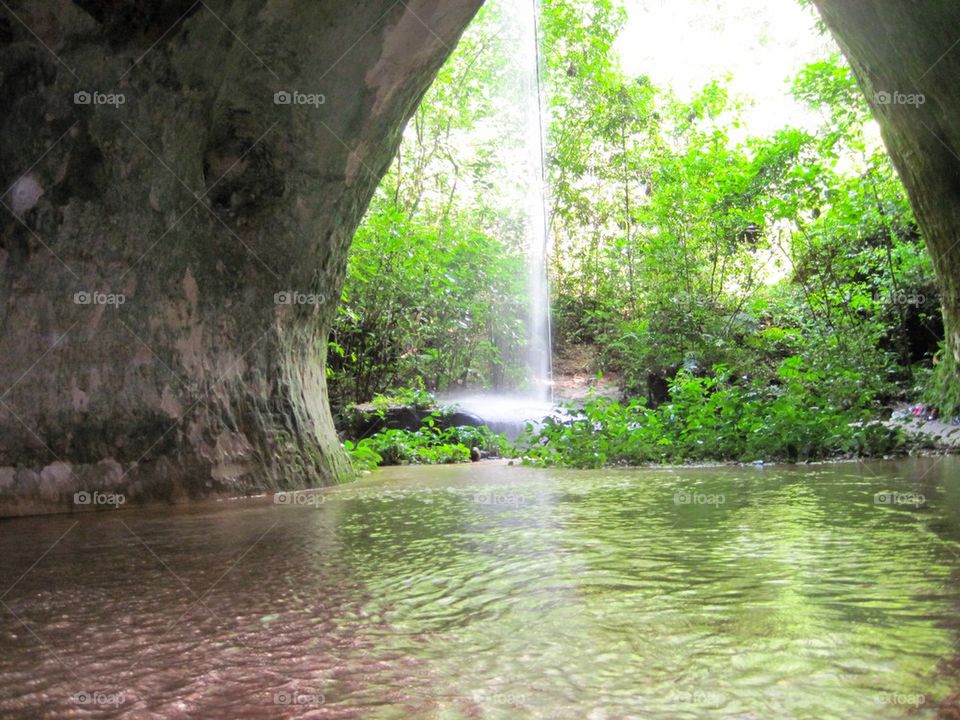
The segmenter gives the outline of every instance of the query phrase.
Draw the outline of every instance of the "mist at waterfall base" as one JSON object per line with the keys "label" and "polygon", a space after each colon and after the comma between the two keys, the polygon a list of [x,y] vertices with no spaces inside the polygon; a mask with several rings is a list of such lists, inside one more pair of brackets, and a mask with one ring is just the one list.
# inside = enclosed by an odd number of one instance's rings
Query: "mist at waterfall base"
{"label": "mist at waterfall base", "polygon": [[[536,3],[511,0],[494,0],[493,4],[502,17],[504,30],[512,39],[514,73],[506,87],[500,88],[502,113],[510,121],[500,125],[512,127],[514,136],[509,139],[510,145],[518,149],[511,165],[516,206],[523,209],[527,268],[528,297],[526,362],[528,379],[525,387],[510,393],[481,392],[448,394],[438,399],[442,404],[455,406],[460,410],[482,419],[491,430],[515,440],[528,422],[537,423],[555,411],[552,388],[552,357],[550,319],[550,295],[547,269],[548,245],[545,167],[545,128],[540,83],[538,20]],[[521,102],[511,102],[510,98],[519,98]]]}

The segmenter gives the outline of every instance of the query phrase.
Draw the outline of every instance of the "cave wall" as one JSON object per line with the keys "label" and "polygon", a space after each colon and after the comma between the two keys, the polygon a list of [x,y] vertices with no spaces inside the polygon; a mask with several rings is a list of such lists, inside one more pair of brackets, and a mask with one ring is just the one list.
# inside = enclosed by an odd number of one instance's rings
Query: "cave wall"
{"label": "cave wall", "polygon": [[325,388],[326,338],[338,302],[349,242],[399,143],[403,127],[482,0],[31,0],[20,0],[0,9],[0,427],[0,515],[110,508],[122,499],[125,505],[321,485],[347,477],[348,467],[333,428]]}
{"label": "cave wall", "polygon": [[960,281],[960,85],[960,3],[953,0],[814,0],[824,21],[842,47],[882,129],[883,138],[907,190],[918,221],[924,233],[940,285],[947,349],[941,370],[947,372],[939,401],[954,412],[960,411]]}

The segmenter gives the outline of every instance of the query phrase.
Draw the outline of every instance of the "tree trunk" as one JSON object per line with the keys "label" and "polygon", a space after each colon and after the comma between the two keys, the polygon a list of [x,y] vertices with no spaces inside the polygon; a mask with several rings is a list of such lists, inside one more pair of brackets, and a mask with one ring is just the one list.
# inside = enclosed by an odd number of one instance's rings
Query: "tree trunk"
{"label": "tree trunk", "polygon": [[931,255],[941,288],[947,350],[941,368],[941,403],[948,412],[960,411],[960,227],[960,90],[956,84],[960,73],[960,5],[954,0],[926,0],[920,3],[903,0],[814,0],[824,20],[844,50],[880,124],[885,141],[908,192]]}
{"label": "tree trunk", "polygon": [[331,420],[325,384],[326,338],[338,304],[349,242],[399,143],[403,127],[482,0],[103,0],[10,0],[0,12],[0,193],[0,515],[92,508],[109,493],[122,494],[128,504],[334,483],[349,471]]}

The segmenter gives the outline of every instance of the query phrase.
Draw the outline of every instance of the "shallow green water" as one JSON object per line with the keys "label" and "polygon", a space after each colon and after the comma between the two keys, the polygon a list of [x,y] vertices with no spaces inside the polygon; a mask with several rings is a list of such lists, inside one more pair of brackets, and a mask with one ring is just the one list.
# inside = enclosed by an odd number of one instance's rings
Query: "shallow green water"
{"label": "shallow green water", "polygon": [[[825,465],[802,468],[580,471],[542,471],[497,465],[392,469],[300,504],[259,501],[69,518],[22,519],[0,524],[0,577],[7,592],[0,607],[0,717],[84,717],[793,718],[933,718],[942,699],[960,689],[960,461],[944,458],[891,463]],[[77,703],[81,692],[96,693],[97,702]]]}

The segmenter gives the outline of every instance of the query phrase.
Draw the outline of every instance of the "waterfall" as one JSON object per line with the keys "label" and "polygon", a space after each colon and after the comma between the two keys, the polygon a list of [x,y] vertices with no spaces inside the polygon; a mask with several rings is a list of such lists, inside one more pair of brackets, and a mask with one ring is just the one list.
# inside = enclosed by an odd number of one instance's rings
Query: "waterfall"
{"label": "waterfall", "polygon": [[545,115],[542,90],[539,45],[539,0],[488,0],[487,9],[498,17],[498,33],[509,53],[509,72],[495,90],[500,107],[497,125],[501,134],[491,140],[498,143],[500,152],[509,147],[509,176],[498,190],[519,213],[527,259],[528,306],[526,321],[526,360],[528,383],[524,392],[500,395],[486,393],[449,396],[441,399],[483,419],[496,431],[515,438],[527,420],[538,421],[553,412],[550,294],[548,275],[549,240],[545,170]]}
{"label": "waterfall", "polygon": [[536,400],[544,401],[552,399],[552,350],[548,264],[549,244],[546,173],[546,127],[541,78],[539,24],[539,0],[516,3],[515,22],[518,36],[517,55],[525,118],[524,127],[524,173],[527,179],[525,200],[528,267],[529,314],[528,321],[528,362],[530,371],[531,393]]}

